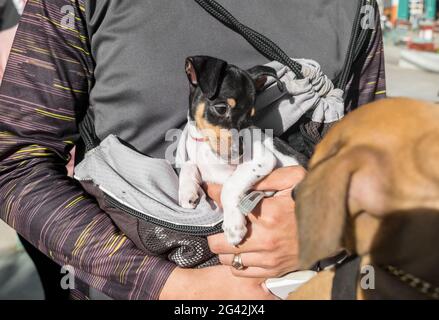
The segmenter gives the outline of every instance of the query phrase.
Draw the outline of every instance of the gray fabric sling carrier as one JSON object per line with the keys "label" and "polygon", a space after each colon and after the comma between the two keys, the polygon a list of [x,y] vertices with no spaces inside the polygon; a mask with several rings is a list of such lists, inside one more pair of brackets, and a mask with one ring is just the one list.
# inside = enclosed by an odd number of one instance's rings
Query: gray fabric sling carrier
{"label": "gray fabric sling carrier", "polygon": [[[195,210],[187,210],[178,206],[178,176],[170,161],[149,157],[137,151],[130,143],[115,135],[111,134],[102,139],[97,137],[93,118],[86,116],[80,124],[80,132],[87,151],[83,160],[75,167],[75,177],[91,195],[97,199],[101,208],[110,215],[117,226],[140,248],[150,255],[161,256],[174,262],[181,267],[189,268],[210,266],[219,263],[218,258],[208,249],[207,236],[221,232],[222,214],[215,204],[204,196]],[[324,105],[310,105],[300,113],[297,100],[306,105],[308,92],[299,92],[302,88],[293,87],[290,92],[279,92],[274,84],[258,98],[257,108],[262,115],[255,124],[264,128],[272,127],[279,136],[290,130],[293,125],[302,124],[295,134],[296,145],[286,146],[305,165],[315,145],[322,136],[311,136],[303,124],[312,121],[319,124],[323,129],[316,130],[322,134],[343,116],[343,110],[327,112]],[[195,1],[226,26],[240,34],[268,59],[279,61],[270,63],[286,83],[295,83],[303,77],[313,78],[312,83],[313,87],[325,88],[325,84],[318,83],[323,77],[319,67],[308,61],[291,59],[270,40],[236,20],[214,1]],[[376,2],[367,0],[352,4],[356,9],[350,43],[345,58],[345,64],[333,81],[339,90],[332,87],[325,89],[326,93],[335,91],[335,96],[331,98],[340,100],[339,94],[343,92],[354,60],[361,50],[370,30],[360,28],[361,7]],[[244,206],[253,205],[263,197],[254,193]],[[296,96],[290,93],[295,90],[300,93]],[[185,131],[179,139],[185,139]]]}

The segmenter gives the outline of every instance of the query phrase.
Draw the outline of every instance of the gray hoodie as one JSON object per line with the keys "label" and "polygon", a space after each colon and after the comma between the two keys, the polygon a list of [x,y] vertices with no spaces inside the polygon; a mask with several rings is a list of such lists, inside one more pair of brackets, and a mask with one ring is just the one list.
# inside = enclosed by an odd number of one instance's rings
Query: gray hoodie
{"label": "gray hoodie", "polygon": [[[86,17],[91,45],[91,50],[95,63],[95,83],[91,90],[89,116],[95,127],[96,134],[101,140],[111,134],[115,134],[135,147],[138,151],[151,156],[163,158],[166,145],[164,137],[168,129],[181,128],[185,124],[188,107],[188,84],[184,69],[185,57],[193,55],[209,55],[218,57],[243,68],[269,62],[239,35],[225,27],[207,13],[193,0],[86,0]],[[322,65],[323,71],[332,79],[342,70],[359,1],[342,0],[220,0],[219,2],[242,22],[267,36],[293,57],[314,59]]]}

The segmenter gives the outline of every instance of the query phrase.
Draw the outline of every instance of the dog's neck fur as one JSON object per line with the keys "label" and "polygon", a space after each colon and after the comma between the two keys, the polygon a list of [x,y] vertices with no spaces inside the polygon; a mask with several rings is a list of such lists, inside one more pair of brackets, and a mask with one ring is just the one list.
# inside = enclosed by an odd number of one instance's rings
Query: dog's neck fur
{"label": "dog's neck fur", "polygon": [[[355,244],[358,252],[363,258],[363,264],[372,266],[375,273],[375,289],[361,291],[365,299],[388,299],[396,297],[394,292],[398,292],[398,298],[405,299],[424,299],[428,297],[390,273],[385,269],[389,266],[397,268],[434,286],[438,286],[439,272],[437,265],[437,249],[431,245],[439,242],[439,234],[436,229],[439,224],[439,212],[435,210],[420,210],[416,215],[404,212],[396,212],[379,219],[372,217],[375,221],[366,226],[364,220],[351,223],[354,228],[346,230],[347,234],[352,231],[356,233],[355,239],[363,239]],[[368,229],[370,239],[365,239],[356,229]]]}
{"label": "dog's neck fur", "polygon": [[[206,143],[209,147],[213,155],[220,160],[221,163],[225,162],[231,165],[235,165],[241,163],[243,156],[242,154],[232,160],[230,156],[232,152],[229,148],[227,152],[223,154],[218,150],[217,150],[212,146],[220,142],[219,140],[213,141],[211,140],[212,138],[202,132],[197,126],[196,122],[189,119],[188,126],[189,138],[193,140],[197,143]],[[227,131],[226,129],[221,129],[224,130],[225,135]],[[214,138],[220,139],[218,136]],[[232,144],[228,147],[232,148]],[[238,142],[238,148],[240,147]]]}
{"label": "dog's neck fur", "polygon": [[195,121],[188,119],[188,130],[190,138],[195,139],[198,141],[204,140],[202,141],[207,141],[207,139],[197,127]]}

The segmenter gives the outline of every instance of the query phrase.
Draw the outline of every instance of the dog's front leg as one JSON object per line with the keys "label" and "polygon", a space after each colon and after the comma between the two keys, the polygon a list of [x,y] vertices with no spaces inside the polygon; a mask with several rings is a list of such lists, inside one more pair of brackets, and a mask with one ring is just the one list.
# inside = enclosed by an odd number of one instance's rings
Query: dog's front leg
{"label": "dog's front leg", "polygon": [[179,203],[183,208],[192,209],[196,208],[198,204],[201,194],[201,175],[197,166],[197,165],[191,162],[187,162],[182,165],[179,177]]}
{"label": "dog's front leg", "polygon": [[259,181],[271,173],[275,168],[277,161],[274,155],[267,150],[264,154],[250,161],[239,165],[235,171],[226,182],[223,187],[221,197],[224,213],[223,229],[226,237],[229,243],[236,246],[243,240],[247,232],[245,215],[239,210],[239,204],[243,196]]}

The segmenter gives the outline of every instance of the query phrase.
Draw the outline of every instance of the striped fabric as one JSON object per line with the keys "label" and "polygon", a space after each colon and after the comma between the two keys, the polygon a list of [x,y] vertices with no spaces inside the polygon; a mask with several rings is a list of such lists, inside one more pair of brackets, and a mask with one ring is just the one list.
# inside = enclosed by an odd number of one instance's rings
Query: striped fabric
{"label": "striped fabric", "polygon": [[354,64],[351,78],[348,84],[347,92],[346,107],[347,113],[365,104],[381,99],[386,98],[386,88],[385,65],[384,47],[382,31],[380,27],[380,16],[377,11],[376,20],[378,24],[371,34],[367,49],[362,53]]}
{"label": "striped fabric", "polygon": [[[349,82],[346,89],[346,98],[345,105],[346,113],[350,112],[361,106],[371,102],[386,98],[386,84],[385,71],[384,50],[382,38],[382,31],[379,26],[380,20],[380,16],[378,12],[376,16],[377,26],[371,34],[367,48],[358,58],[353,67],[353,71]],[[317,143],[322,139],[333,125],[329,123],[319,123],[311,121],[303,125],[303,129],[312,140]],[[306,155],[311,156],[312,150],[303,149],[297,148]],[[291,140],[290,143],[295,144]]]}
{"label": "striped fabric", "polygon": [[[72,265],[77,278],[113,298],[120,299],[157,299],[162,287],[175,266],[159,258],[146,256],[114,226],[111,220],[83,190],[76,182],[67,177],[65,167],[69,157],[69,152],[78,139],[77,120],[81,118],[88,106],[88,86],[93,73],[93,62],[90,56],[84,18],[83,0],[33,0],[28,2],[20,24],[0,92],[0,217],[39,249],[61,265]],[[63,16],[59,9],[65,5],[74,5],[76,13],[75,29],[63,28],[60,23]]]}
{"label": "striped fabric", "polygon": [[[84,0],[29,0],[22,18],[0,90],[0,217],[44,253],[61,265],[73,266],[79,283],[89,285],[115,299],[157,299],[164,284],[175,265],[159,258],[146,256],[114,226],[111,220],[98,206],[95,200],[88,196],[76,182],[67,177],[65,166],[69,159],[69,152],[79,138],[77,124],[87,110],[89,85],[93,80],[94,63],[90,55],[90,44],[87,37],[84,13]],[[349,105],[352,109],[357,106],[383,96],[385,91],[383,57],[381,36],[374,36],[363,61],[357,65],[349,92]],[[64,28],[61,24],[63,14],[59,10],[65,5],[73,5],[75,10],[75,28]],[[75,292],[75,298],[87,298],[87,291],[81,286],[81,290]]]}

